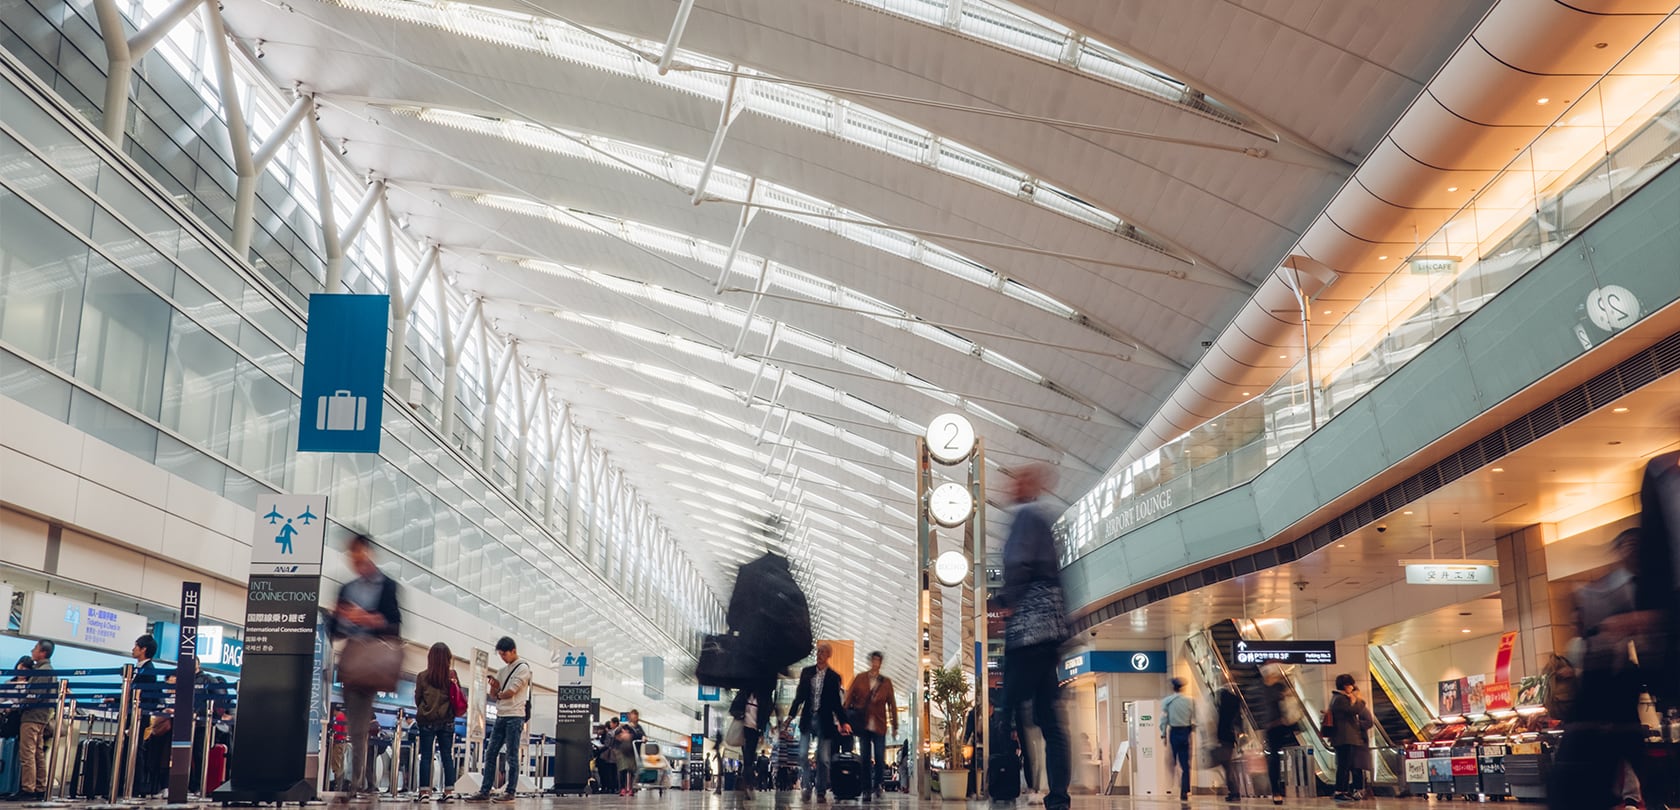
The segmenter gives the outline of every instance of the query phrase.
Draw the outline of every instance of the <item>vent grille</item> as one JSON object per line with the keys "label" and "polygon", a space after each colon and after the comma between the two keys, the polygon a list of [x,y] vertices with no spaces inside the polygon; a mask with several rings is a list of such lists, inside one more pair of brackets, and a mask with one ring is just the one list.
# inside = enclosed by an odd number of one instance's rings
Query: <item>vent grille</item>
{"label": "vent grille", "polygon": [[1680,333],[1675,333],[1609,370],[1564,393],[1384,491],[1317,526],[1296,541],[1205,568],[1111,602],[1074,622],[1077,630],[1084,631],[1107,620],[1189,590],[1295,561],[1344,537],[1384,516],[1576,421],[1592,411],[1680,369]]}

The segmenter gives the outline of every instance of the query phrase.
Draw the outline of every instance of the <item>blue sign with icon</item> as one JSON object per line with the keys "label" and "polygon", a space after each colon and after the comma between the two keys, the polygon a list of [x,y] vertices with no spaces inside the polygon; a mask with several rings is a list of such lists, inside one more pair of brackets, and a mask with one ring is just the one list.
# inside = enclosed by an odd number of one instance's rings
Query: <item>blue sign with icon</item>
{"label": "blue sign with icon", "polygon": [[721,687],[700,685],[698,688],[698,693],[697,700],[704,702],[713,702],[721,700]]}
{"label": "blue sign with icon", "polygon": [[1168,672],[1166,652],[1162,651],[1103,650],[1083,652],[1065,657],[1059,667],[1060,680],[1066,681],[1085,673],[1110,673],[1163,674]]}
{"label": "blue sign with icon", "polygon": [[318,294],[310,295],[298,441],[299,452],[378,453],[380,441],[390,297],[383,295]]}

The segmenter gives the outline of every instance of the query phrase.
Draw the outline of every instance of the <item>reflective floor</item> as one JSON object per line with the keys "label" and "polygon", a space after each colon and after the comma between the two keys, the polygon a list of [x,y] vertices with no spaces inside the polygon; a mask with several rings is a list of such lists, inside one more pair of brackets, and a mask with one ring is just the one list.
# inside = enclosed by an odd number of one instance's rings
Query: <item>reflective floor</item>
{"label": "reflective floor", "polygon": [[[353,810],[398,810],[402,808],[448,808],[452,810],[503,808],[514,810],[616,810],[734,810],[800,810],[866,808],[881,810],[989,810],[994,807],[1038,810],[1042,805],[1030,805],[1023,800],[1010,805],[994,805],[985,801],[958,802],[937,800],[917,801],[904,794],[890,794],[884,799],[871,802],[833,802],[823,805],[801,801],[797,792],[759,794],[748,802],[739,795],[669,791],[664,797],[651,792],[628,798],[613,796],[570,797],[534,796],[521,798],[512,803],[424,802],[386,797],[342,805]],[[1187,804],[1171,798],[1074,796],[1072,810],[1162,810],[1275,807],[1268,798],[1247,798],[1237,802],[1225,802],[1221,797],[1193,796]],[[1420,798],[1378,798],[1349,803],[1337,803],[1328,798],[1288,799],[1282,808],[1324,808],[1335,807],[1399,809],[1430,807],[1430,801]],[[136,803],[118,804],[60,801],[42,803],[21,803],[2,805],[13,808],[76,808],[80,810],[103,808],[131,810],[148,805]],[[160,808],[201,808],[215,806],[203,804],[165,805],[160,802],[149,806]],[[321,804],[328,808],[340,805]]]}

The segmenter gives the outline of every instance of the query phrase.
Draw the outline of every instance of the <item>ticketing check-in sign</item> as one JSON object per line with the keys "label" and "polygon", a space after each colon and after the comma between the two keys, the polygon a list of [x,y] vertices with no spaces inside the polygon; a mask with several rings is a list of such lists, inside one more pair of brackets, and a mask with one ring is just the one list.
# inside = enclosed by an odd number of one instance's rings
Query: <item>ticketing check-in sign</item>
{"label": "ticketing check-in sign", "polygon": [[300,452],[331,452],[378,453],[380,441],[387,338],[389,323],[389,297],[384,295],[316,294],[310,296],[298,444]]}

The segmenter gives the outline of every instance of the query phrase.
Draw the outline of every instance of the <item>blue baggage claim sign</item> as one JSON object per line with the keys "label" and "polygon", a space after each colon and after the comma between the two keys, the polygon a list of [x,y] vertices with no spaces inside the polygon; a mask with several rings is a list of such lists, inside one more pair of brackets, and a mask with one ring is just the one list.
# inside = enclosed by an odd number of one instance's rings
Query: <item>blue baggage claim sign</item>
{"label": "blue baggage claim sign", "polygon": [[387,338],[389,322],[389,296],[380,295],[316,294],[310,295],[298,443],[299,452],[378,453],[380,441]]}

